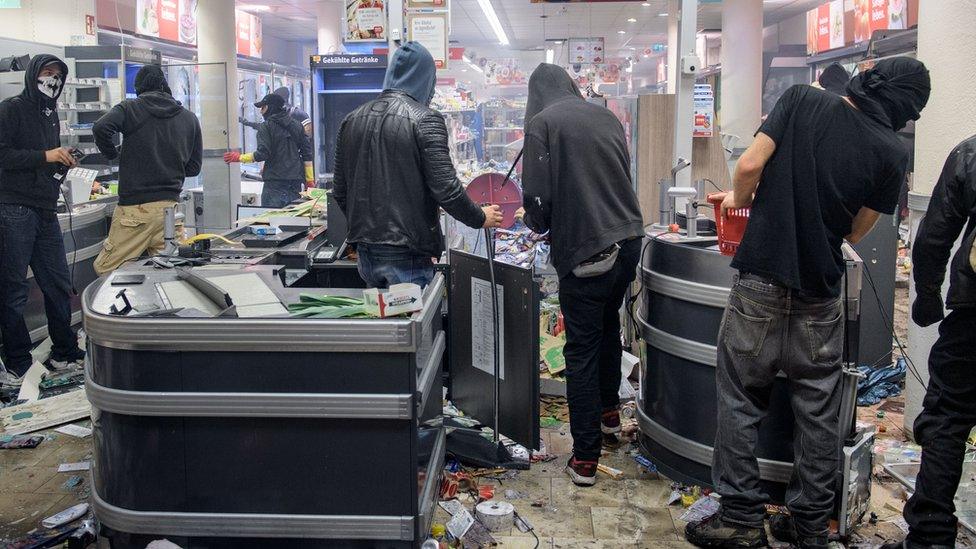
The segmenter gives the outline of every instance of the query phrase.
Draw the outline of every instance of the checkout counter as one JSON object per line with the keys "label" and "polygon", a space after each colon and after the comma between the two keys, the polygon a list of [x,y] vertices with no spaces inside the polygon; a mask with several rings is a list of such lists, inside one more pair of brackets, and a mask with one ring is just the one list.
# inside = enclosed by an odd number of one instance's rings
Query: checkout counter
{"label": "checkout counter", "polygon": [[83,304],[89,347],[85,386],[93,409],[94,442],[92,503],[112,547],[141,547],[162,536],[182,546],[275,547],[369,546],[414,547],[427,535],[436,501],[446,442],[441,422],[440,370],[446,339],[439,320],[445,281],[440,274],[424,293],[424,308],[411,316],[386,319],[325,319],[289,317],[285,304],[298,301],[301,293],[360,296],[360,289],[292,288],[284,281],[290,269],[269,263],[275,254],[190,268],[159,269],[146,262],[134,262],[95,282],[84,292]]}

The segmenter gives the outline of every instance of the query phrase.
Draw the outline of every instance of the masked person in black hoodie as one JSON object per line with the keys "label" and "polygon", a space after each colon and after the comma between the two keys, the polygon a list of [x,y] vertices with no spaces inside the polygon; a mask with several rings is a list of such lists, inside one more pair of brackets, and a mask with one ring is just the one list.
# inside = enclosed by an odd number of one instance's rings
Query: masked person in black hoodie
{"label": "masked person in black hoodie", "polygon": [[314,176],[312,170],[312,151],[310,143],[300,123],[290,116],[285,108],[285,101],[279,94],[269,94],[253,105],[260,108],[265,120],[258,128],[257,137],[257,150],[253,153],[239,153],[233,150],[224,154],[224,162],[264,162],[262,173],[264,182],[261,203],[264,207],[281,208],[298,199],[303,187],[314,187]]}
{"label": "masked person in black hoodie", "polygon": [[709,519],[686,526],[686,540],[701,547],[766,547],[764,523],[768,498],[762,489],[756,450],[759,426],[767,413],[771,388],[780,370],[787,376],[794,419],[794,472],[785,497],[791,514],[771,517],[770,529],[776,538],[804,549],[827,549],[828,523],[834,507],[838,453],[838,415],[841,401],[842,351],[844,346],[842,281],[845,265],[841,247],[844,240],[856,243],[871,230],[881,214],[893,214],[907,167],[908,153],[895,134],[910,120],[918,119],[931,91],[928,72],[922,62],[907,58],[886,59],[849,81],[845,97],[804,85],[792,86],[782,96],[736,165],[733,188],[722,204],[722,211],[751,206],[749,221],[731,266],[738,270],[718,336],[716,379],[718,409],[712,471],[714,490],[721,495],[721,511]]}
{"label": "masked person in black hoodie", "polygon": [[50,370],[76,367],[84,357],[71,326],[70,304],[72,284],[68,269],[60,224],[56,211],[61,184],[54,174],[64,172],[76,163],[69,149],[60,146],[60,126],[56,104],[68,74],[66,64],[53,55],[42,54],[31,58],[25,76],[24,92],[0,102],[0,327],[7,370],[0,372],[0,385],[20,386],[20,377],[32,366],[31,341],[23,316],[29,290],[28,267],[43,294],[49,333],[53,343],[50,359],[45,364]]}
{"label": "masked person in black hoodie", "polygon": [[[307,136],[311,138],[311,120],[308,114],[297,106],[290,103],[290,97],[291,93],[288,87],[283,86],[274,90],[273,93],[283,98],[284,102],[284,109],[290,117],[299,122],[302,126]],[[243,125],[257,130],[260,126],[262,122],[255,122],[247,120],[239,116],[239,122]]]}
{"label": "masked person in black hoodie", "polygon": [[359,107],[344,119],[338,135],[335,156],[334,198],[349,221],[348,242],[357,245],[359,274],[369,287],[385,287],[400,283],[429,284],[434,275],[432,258],[439,256],[444,247],[438,213],[439,205],[457,220],[471,227],[498,227],[502,217],[498,206],[478,207],[467,195],[458,179],[450,156],[445,118],[429,107],[435,89],[436,70],[433,58],[427,49],[418,42],[407,42],[395,52],[385,74],[384,91],[378,98]]}
{"label": "masked person in black hoodie", "polygon": [[619,311],[626,289],[635,278],[643,229],[642,218],[630,174],[631,164],[624,130],[618,119],[606,108],[586,102],[566,70],[553,64],[541,64],[530,77],[526,110],[523,171],[524,203],[524,223],[537,233],[550,233],[552,262],[560,279],[560,304],[565,319],[567,339],[564,350],[573,452],[565,471],[577,485],[594,485],[603,434],[620,432],[619,403],[621,344]]}
{"label": "masked person in black hoodie", "polygon": [[[201,128],[197,117],[173,98],[161,68],[155,65],[141,67],[135,78],[136,99],[124,100],[95,122],[93,129],[96,144],[102,154],[110,160],[119,158],[119,204],[114,213],[110,232],[93,266],[99,275],[110,272],[126,261],[147,255],[154,255],[163,250],[164,209],[175,207],[185,179],[200,174],[202,158],[202,141]],[[121,133],[123,138],[119,150],[114,144],[116,135]],[[182,232],[182,225],[177,225],[178,234]]]}

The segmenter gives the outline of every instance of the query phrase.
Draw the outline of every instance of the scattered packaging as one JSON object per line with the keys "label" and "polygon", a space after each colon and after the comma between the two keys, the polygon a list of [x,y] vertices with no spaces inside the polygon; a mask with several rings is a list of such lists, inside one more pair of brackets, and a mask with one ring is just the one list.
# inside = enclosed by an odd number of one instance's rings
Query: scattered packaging
{"label": "scattered packaging", "polygon": [[699,522],[715,514],[719,510],[720,506],[719,502],[714,498],[707,496],[703,496],[693,503],[688,509],[680,518],[679,520],[686,522]]}
{"label": "scattered packaging", "polygon": [[24,437],[6,437],[8,440],[0,440],[0,449],[22,449],[35,448],[46,439],[44,436],[36,435],[38,436]]}
{"label": "scattered packaging", "polygon": [[69,523],[82,517],[88,512],[89,507],[89,503],[81,503],[62,511],[43,520],[41,524],[46,528],[54,528]]}
{"label": "scattered packaging", "polygon": [[393,284],[387,291],[381,291],[375,288],[364,290],[363,295],[365,312],[372,316],[382,318],[421,311],[423,307],[422,290],[418,284]]}
{"label": "scattered packaging", "polygon": [[84,462],[68,463],[64,463],[60,464],[58,468],[58,472],[64,472],[85,471],[90,470],[90,461],[82,461]]}
{"label": "scattered packaging", "polygon": [[86,438],[92,435],[92,429],[90,428],[74,424],[69,424],[56,428],[55,431],[61,433],[80,438]]}

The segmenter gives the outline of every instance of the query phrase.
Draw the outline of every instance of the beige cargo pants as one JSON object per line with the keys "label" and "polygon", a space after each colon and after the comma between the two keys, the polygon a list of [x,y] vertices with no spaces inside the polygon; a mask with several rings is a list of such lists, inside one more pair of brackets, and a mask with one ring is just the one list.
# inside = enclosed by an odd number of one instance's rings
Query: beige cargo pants
{"label": "beige cargo pants", "polygon": [[[137,205],[116,207],[108,237],[103,244],[103,248],[94,263],[94,269],[100,276],[116,269],[124,262],[144,256],[154,255],[162,251],[164,247],[163,231],[164,221],[164,208],[177,206],[175,201],[158,201]],[[178,222],[176,228],[177,239],[183,239],[183,224]]]}

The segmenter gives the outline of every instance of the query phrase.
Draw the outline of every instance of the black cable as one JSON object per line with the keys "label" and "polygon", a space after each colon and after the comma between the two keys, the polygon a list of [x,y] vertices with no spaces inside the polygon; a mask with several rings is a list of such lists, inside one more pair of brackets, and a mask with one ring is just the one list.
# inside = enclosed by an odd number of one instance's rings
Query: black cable
{"label": "black cable", "polygon": [[863,263],[864,269],[880,310],[882,319],[885,325],[886,330],[890,331],[907,365],[913,376],[923,387],[926,385],[912,360],[894,329],[895,328],[887,323],[887,312],[880,298],[880,295],[873,280],[873,278],[866,262]]}
{"label": "black cable", "polygon": [[722,192],[726,192],[728,191],[722,189],[712,180],[708,178],[704,178],[701,180],[706,181],[712,185],[717,191]]}
{"label": "black cable", "polygon": [[73,230],[73,206],[67,199],[64,189],[59,185],[59,190],[66,206],[66,211],[68,215],[69,227],[69,233],[71,237],[73,251],[72,252],[72,260],[69,273],[71,288],[73,295],[77,296],[79,293],[75,285],[75,266],[78,252],[76,239]]}
{"label": "black cable", "polygon": [[521,517],[518,512],[514,512],[515,519],[522,522],[528,529],[528,532],[532,534],[535,539],[535,545],[533,549],[538,549],[540,543],[540,539],[537,535],[534,530],[534,526],[529,525],[529,523],[525,521]]}

